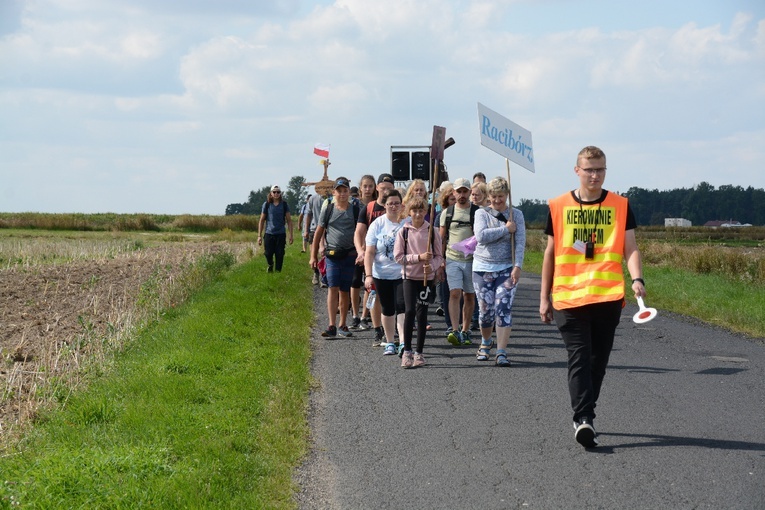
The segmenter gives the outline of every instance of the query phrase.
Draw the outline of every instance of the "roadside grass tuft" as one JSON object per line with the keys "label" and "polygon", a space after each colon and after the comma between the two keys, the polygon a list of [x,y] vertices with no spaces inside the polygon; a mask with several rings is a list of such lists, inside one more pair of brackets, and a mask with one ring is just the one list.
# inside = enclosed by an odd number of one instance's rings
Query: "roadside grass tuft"
{"label": "roadside grass tuft", "polygon": [[0,460],[0,506],[87,508],[91,507],[224,508],[294,508],[292,470],[306,450],[308,432],[305,414],[310,380],[309,330],[313,323],[312,290],[306,264],[295,250],[288,250],[284,273],[267,275],[261,256],[224,274],[183,304],[144,329],[116,359],[110,373],[93,381],[87,390],[72,394],[62,409],[47,412],[9,454]]}

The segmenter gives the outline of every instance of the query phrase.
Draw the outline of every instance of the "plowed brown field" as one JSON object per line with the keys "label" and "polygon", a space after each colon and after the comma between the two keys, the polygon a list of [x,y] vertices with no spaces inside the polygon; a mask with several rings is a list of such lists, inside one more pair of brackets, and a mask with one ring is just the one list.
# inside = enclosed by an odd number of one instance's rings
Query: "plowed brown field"
{"label": "plowed brown field", "polygon": [[34,265],[26,267],[12,267],[0,270],[0,433],[7,433],[33,417],[41,404],[52,399],[61,399],[77,381],[82,368],[98,358],[107,359],[110,351],[119,346],[123,336],[144,319],[136,305],[137,301],[172,285],[175,279],[199,257],[222,249],[221,244],[209,242],[186,243],[168,243],[98,260],[81,260],[59,265]]}

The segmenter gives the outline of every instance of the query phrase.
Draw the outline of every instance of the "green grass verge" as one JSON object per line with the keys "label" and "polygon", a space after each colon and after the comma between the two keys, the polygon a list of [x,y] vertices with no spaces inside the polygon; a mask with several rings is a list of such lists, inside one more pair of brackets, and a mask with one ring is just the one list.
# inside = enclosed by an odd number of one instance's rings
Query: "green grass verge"
{"label": "green grass verge", "polygon": [[124,353],[118,355],[112,371],[69,400],[65,408],[43,414],[21,443],[0,460],[0,506],[43,508],[293,508],[292,470],[306,450],[307,426],[305,413],[310,379],[309,329],[313,322],[312,301],[305,298],[312,292],[304,257],[291,248],[282,274],[266,275],[262,256],[227,273],[191,298],[188,303],[168,313],[164,320],[146,328]]}
{"label": "green grass verge", "polygon": [[647,265],[644,269],[647,287],[646,306],[652,307],[698,318],[705,322],[737,332],[763,339],[765,335],[765,286],[733,280],[724,276],[711,274],[696,274],[689,271],[664,267],[656,268]]}

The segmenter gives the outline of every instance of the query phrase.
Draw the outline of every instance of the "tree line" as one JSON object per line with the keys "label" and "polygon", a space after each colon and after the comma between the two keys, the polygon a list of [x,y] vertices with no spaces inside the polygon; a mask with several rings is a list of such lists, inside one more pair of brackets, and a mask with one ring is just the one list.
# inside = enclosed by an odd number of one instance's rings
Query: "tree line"
{"label": "tree line", "polygon": [[[707,182],[703,182],[692,188],[684,188],[660,191],[633,187],[623,194],[628,198],[638,224],[642,226],[663,226],[665,218],[683,218],[691,221],[694,226],[703,226],[707,221],[720,220],[733,220],[754,225],[765,225],[765,190],[759,188],[723,185],[716,189]],[[547,201],[523,199],[515,206],[523,212],[528,225],[541,226],[545,224],[548,211]]]}
{"label": "tree line", "polygon": [[[262,205],[267,199],[272,186],[265,186],[256,191],[250,191],[247,201],[240,203],[232,203],[226,206],[225,215],[233,215],[237,214],[252,215],[257,215],[261,213]],[[301,185],[306,179],[302,176],[293,176],[289,181],[287,188],[282,190],[282,198],[289,206],[292,215],[296,220],[299,213],[300,208],[305,201],[309,193],[309,188]]]}
{"label": "tree line", "polygon": [[[694,187],[659,191],[658,189],[649,190],[633,186],[624,194],[629,200],[637,222],[640,226],[664,225],[664,218],[683,218],[691,221],[693,225],[700,226],[710,220],[733,220],[754,225],[765,225],[765,189],[759,188],[724,185],[717,188],[706,182],[702,182]],[[242,214],[260,214],[262,205],[266,201],[271,186],[265,186],[256,191],[251,191],[246,202],[229,204],[226,208],[225,215]],[[514,206],[522,211],[528,224],[541,227],[545,224],[548,212],[548,206],[545,200],[531,199],[522,199]],[[309,188],[302,186],[306,179],[302,176],[295,176],[290,179],[286,190],[283,190],[283,198],[289,205],[293,215],[297,215],[309,192]]]}

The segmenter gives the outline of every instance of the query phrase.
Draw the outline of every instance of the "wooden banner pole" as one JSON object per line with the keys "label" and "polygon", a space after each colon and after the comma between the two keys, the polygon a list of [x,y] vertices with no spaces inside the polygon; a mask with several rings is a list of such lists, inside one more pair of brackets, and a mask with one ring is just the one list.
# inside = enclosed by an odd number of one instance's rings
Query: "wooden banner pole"
{"label": "wooden banner pole", "polygon": [[[506,158],[506,166],[507,174],[508,190],[509,212],[509,217],[508,219],[512,221],[513,217],[512,204],[511,180],[510,171],[510,165],[509,160],[510,159]],[[515,235],[513,232],[511,235],[511,258],[513,267],[515,267]]]}

